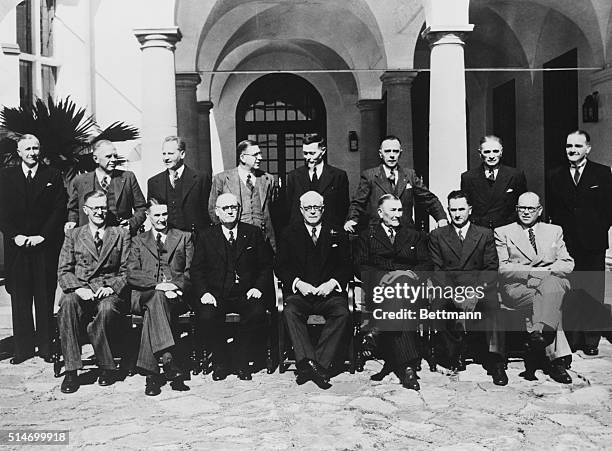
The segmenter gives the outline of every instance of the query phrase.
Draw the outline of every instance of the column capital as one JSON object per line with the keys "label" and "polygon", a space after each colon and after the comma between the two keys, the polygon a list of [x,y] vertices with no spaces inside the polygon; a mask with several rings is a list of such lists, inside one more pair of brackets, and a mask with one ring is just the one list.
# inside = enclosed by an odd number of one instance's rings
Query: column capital
{"label": "column capital", "polygon": [[141,45],[141,51],[147,48],[158,47],[164,48],[174,51],[176,42],[180,41],[182,37],[182,34],[177,26],[169,26],[171,27],[151,28],[138,28],[133,30],[136,37]]}
{"label": "column capital", "polygon": [[197,104],[197,108],[199,113],[204,113],[208,114],[213,107],[214,105],[212,101],[207,100],[205,101],[198,101]]}
{"label": "column capital", "polygon": [[379,99],[359,99],[357,103],[356,104],[357,108],[361,111],[375,111],[381,108],[383,102]]}
{"label": "column capital", "polygon": [[452,44],[457,45],[464,45],[467,36],[469,32],[473,31],[474,25],[470,24],[460,26],[431,26],[426,28],[420,35],[429,43],[430,47],[438,45]]}
{"label": "column capital", "polygon": [[385,87],[391,85],[406,85],[410,86],[418,74],[418,72],[414,71],[386,71],[381,75],[380,79]]}
{"label": "column capital", "polygon": [[175,83],[178,88],[193,88],[195,89],[197,85],[201,82],[201,76],[196,72],[182,72],[180,73],[176,73],[175,78],[176,76]]}
{"label": "column capital", "polygon": [[17,55],[21,54],[19,45],[16,43],[0,43],[0,49],[1,47],[3,53],[7,55]]}

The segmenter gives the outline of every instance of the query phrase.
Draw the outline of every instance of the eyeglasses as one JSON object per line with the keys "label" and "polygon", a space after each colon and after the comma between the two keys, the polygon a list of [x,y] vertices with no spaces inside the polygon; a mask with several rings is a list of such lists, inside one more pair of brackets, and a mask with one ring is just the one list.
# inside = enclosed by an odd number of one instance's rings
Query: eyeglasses
{"label": "eyeglasses", "polygon": [[224,212],[233,211],[238,211],[240,207],[240,205],[228,205],[226,206],[218,206],[216,207],[220,209]]}
{"label": "eyeglasses", "polygon": [[302,206],[300,207],[306,211],[322,211],[324,207],[324,206],[315,205],[313,206]]}
{"label": "eyeglasses", "polygon": [[99,213],[108,211],[108,208],[99,206],[97,207],[92,207],[90,206],[86,205],[84,206],[93,212]]}
{"label": "eyeglasses", "polygon": [[242,155],[246,156],[250,156],[256,158],[263,156],[261,152],[258,152],[254,154],[245,153]]}
{"label": "eyeglasses", "polygon": [[541,207],[539,206],[535,207],[525,206],[518,206],[516,207],[517,211],[522,212],[534,213],[535,212]]}

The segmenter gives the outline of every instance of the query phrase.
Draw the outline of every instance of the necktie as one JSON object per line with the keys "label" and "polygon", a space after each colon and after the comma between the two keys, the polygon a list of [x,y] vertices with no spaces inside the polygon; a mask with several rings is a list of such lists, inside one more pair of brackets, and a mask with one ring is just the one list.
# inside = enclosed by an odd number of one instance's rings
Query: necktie
{"label": "necktie", "polygon": [[393,228],[389,228],[389,234],[388,234],[391,244],[394,244],[395,236],[395,230]]}
{"label": "necktie", "polygon": [[313,168],[313,171],[311,180],[313,184],[319,183],[318,182],[318,177],[317,173],[316,168]]}
{"label": "necktie", "polygon": [[464,240],[464,237],[461,229],[459,229],[457,233],[460,241],[462,244]]}
{"label": "necktie", "polygon": [[162,240],[162,234],[160,233],[158,233],[156,238],[156,242],[158,250],[158,253],[161,255],[165,250],[164,244]]}
{"label": "necktie", "polygon": [[235,243],[235,239],[233,230],[230,230],[229,233],[229,240],[228,240],[230,245],[233,246]]}
{"label": "necktie", "polygon": [[530,243],[534,250],[536,254],[538,253],[536,243],[535,236],[534,232],[532,228],[530,228],[528,229],[529,239]]}
{"label": "necktie", "polygon": [[576,167],[574,173],[573,179],[576,186],[578,185],[580,178],[581,174],[580,172],[580,168]]}
{"label": "necktie", "polygon": [[110,184],[108,176],[104,176],[100,181],[100,185],[103,191],[106,192],[108,191],[109,185]]}
{"label": "necktie", "polygon": [[391,171],[389,176],[388,179],[390,183],[392,190],[396,189],[395,188],[395,175],[394,171]]}
{"label": "necktie", "polygon": [[316,232],[316,227],[312,227],[311,232],[311,237],[314,245],[316,246],[318,240]]}
{"label": "necktie", "polygon": [[490,184],[493,184],[495,181],[495,175],[494,170],[487,170],[486,173],[486,177]]}
{"label": "necktie", "polygon": [[248,189],[252,192],[253,192],[254,188],[254,186],[252,182],[252,175],[250,174],[248,174],[246,180],[246,185]]}
{"label": "necktie", "polygon": [[98,255],[100,252],[102,247],[103,241],[101,237],[101,232],[102,231],[98,230],[95,233],[94,238],[94,242]]}
{"label": "necktie", "polygon": [[172,188],[175,188],[179,178],[178,172],[174,171],[176,172],[172,173],[171,172],[170,181]]}
{"label": "necktie", "polygon": [[32,171],[30,170],[28,170],[26,179],[28,183],[31,183],[33,179],[32,175]]}

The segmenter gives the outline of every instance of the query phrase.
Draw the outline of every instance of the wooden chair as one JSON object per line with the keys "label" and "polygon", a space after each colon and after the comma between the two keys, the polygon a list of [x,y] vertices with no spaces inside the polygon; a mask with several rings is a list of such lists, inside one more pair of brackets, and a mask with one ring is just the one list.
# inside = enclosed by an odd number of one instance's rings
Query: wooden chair
{"label": "wooden chair", "polygon": [[[278,344],[279,358],[278,367],[280,373],[284,373],[290,365],[296,363],[295,359],[289,358],[289,344],[287,339],[286,326],[283,313],[285,304],[282,289],[282,283],[275,276],[276,305],[278,313]],[[350,332],[348,355],[349,373],[354,374],[357,368],[359,346],[358,345],[358,340],[360,336],[360,325],[359,316],[355,306],[355,284],[350,282],[348,288],[348,307],[351,320],[349,324]],[[307,319],[307,325],[313,327],[322,327],[325,323],[325,318],[320,315],[310,315]]]}

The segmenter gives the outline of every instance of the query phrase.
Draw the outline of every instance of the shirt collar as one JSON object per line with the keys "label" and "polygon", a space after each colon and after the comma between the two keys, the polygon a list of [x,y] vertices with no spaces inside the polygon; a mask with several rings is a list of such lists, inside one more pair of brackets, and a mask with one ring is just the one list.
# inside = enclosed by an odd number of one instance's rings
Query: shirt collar
{"label": "shirt collar", "polygon": [[255,176],[252,172],[245,169],[240,165],[238,167],[238,173],[240,178],[242,182],[246,184],[247,177],[250,173],[251,177],[251,181],[254,186],[256,182],[256,178]]}
{"label": "shirt collar", "polygon": [[470,226],[470,221],[468,221],[463,227],[459,228],[453,225],[453,227],[457,235],[460,229],[462,233],[462,235],[465,238],[467,234],[468,230]]}
{"label": "shirt collar", "polygon": [[157,236],[160,235],[161,235],[161,240],[164,244],[165,243],[167,235],[167,230],[166,233],[160,232],[154,229],[151,229],[153,233],[154,238],[157,242]]}
{"label": "shirt collar", "polygon": [[308,224],[304,223],[308,233],[310,235],[312,231],[313,227],[315,228],[317,236],[319,236],[322,225],[322,223],[319,223],[317,226],[312,226]]}
{"label": "shirt collar", "polygon": [[169,172],[169,174],[176,173],[177,177],[178,178],[180,179],[181,178],[184,171],[185,166],[186,165],[182,164],[181,165],[178,169],[174,170],[168,170]]}
{"label": "shirt collar", "polygon": [[380,223],[383,228],[383,229],[388,236],[390,234],[390,230],[393,230],[394,235],[397,231],[396,229],[387,225],[382,222]]}
{"label": "shirt collar", "polygon": [[396,177],[398,172],[397,167],[397,165],[395,168],[391,169],[385,165],[383,163],[383,168],[386,176],[388,179],[392,171]]}
{"label": "shirt collar", "polygon": [[104,235],[106,226],[105,225],[99,228],[96,228],[93,224],[89,223],[88,223],[91,234],[95,237],[96,232],[99,231],[100,233],[100,235],[101,239]]}
{"label": "shirt collar", "polygon": [[[324,162],[322,161],[316,165],[314,166],[314,170],[315,170],[319,179],[321,178]],[[309,177],[311,177],[312,172],[310,168],[309,169]]]}
{"label": "shirt collar", "polygon": [[33,167],[32,168],[28,167],[25,163],[22,162],[21,165],[24,175],[27,179],[27,175],[28,171],[31,171],[32,178],[34,178],[36,174],[39,167],[39,164],[37,164]]}
{"label": "shirt collar", "polygon": [[95,169],[96,178],[97,178],[99,183],[101,183],[101,182],[104,177],[108,177],[111,178],[109,174],[108,174],[100,168],[99,167]]}
{"label": "shirt collar", "polygon": [[227,241],[228,240],[229,242],[229,235],[230,231],[232,231],[234,236],[234,239],[237,239],[237,224],[231,229],[229,229],[223,225],[221,225],[221,229]]}
{"label": "shirt collar", "polygon": [[585,166],[587,163],[587,159],[585,158],[581,163],[576,166],[574,166],[570,165],[570,170],[574,170],[578,169],[578,170],[582,171]]}

